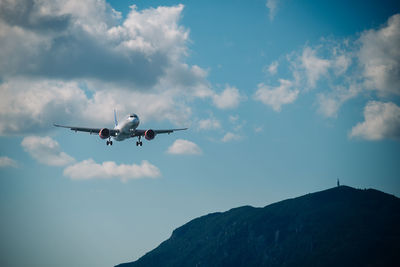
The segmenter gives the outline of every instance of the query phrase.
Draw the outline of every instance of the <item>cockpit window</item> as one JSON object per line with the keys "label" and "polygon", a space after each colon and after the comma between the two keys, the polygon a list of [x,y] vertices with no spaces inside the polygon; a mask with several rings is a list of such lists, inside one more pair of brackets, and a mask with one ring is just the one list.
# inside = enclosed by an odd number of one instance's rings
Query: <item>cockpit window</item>
{"label": "cockpit window", "polygon": [[138,116],[136,114],[132,114],[128,117],[132,118],[136,118],[137,120]]}

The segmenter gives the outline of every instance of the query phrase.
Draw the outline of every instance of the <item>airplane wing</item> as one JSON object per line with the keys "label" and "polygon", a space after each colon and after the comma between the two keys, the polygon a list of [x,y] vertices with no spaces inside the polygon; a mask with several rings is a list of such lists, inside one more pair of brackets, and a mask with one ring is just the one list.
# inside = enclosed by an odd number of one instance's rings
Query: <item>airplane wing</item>
{"label": "airplane wing", "polygon": [[[62,125],[54,124],[54,126],[59,127],[65,128],[69,128],[71,130],[76,132],[79,131],[84,132],[88,132],[91,134],[96,133],[94,134],[98,134],[100,132],[101,128],[86,128],[82,127],[66,126]],[[113,129],[109,129],[110,132],[110,136],[115,136],[118,134],[119,130]]]}
{"label": "airplane wing", "polygon": [[[156,130],[152,130],[156,133],[154,134],[160,134],[167,133],[169,134],[175,131],[180,131],[189,129],[187,128],[180,128],[178,129],[164,129],[160,130],[160,129]],[[132,137],[143,136],[145,135],[145,133],[147,130],[136,129],[133,134]]]}

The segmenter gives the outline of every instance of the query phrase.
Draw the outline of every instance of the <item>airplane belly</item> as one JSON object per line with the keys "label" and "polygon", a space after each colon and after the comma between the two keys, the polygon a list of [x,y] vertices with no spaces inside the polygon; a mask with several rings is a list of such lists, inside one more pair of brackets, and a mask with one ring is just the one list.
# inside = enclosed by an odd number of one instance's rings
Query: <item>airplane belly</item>
{"label": "airplane belly", "polygon": [[120,133],[116,136],[112,138],[117,141],[122,141],[130,137],[130,134]]}

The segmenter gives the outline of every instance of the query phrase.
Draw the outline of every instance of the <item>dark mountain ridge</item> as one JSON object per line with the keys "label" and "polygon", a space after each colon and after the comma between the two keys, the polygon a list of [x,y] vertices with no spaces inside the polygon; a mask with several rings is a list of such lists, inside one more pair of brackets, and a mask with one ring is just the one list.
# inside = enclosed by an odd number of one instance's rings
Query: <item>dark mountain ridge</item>
{"label": "dark mountain ridge", "polygon": [[118,265],[118,267],[157,266],[400,266],[400,198],[373,189],[363,190],[341,186],[330,189],[275,203],[262,208],[246,206],[232,209],[226,212],[209,214],[195,219],[174,230],[170,238],[136,261]]}

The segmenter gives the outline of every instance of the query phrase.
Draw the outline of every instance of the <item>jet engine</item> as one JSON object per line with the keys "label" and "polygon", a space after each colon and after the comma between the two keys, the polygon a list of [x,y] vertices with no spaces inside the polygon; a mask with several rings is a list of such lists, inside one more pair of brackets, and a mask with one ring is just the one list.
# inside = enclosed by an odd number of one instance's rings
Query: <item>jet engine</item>
{"label": "jet engine", "polygon": [[151,140],[155,138],[156,132],[155,134],[154,130],[150,129],[148,130],[146,130],[144,135],[147,140]]}
{"label": "jet engine", "polygon": [[110,130],[107,128],[102,128],[99,132],[99,137],[102,139],[106,139],[110,137]]}

